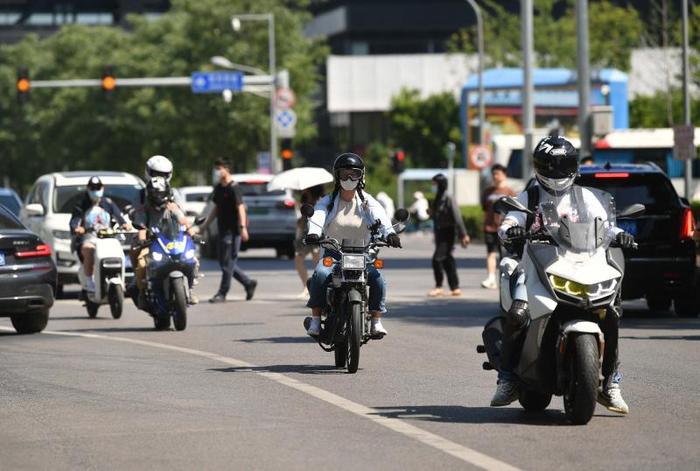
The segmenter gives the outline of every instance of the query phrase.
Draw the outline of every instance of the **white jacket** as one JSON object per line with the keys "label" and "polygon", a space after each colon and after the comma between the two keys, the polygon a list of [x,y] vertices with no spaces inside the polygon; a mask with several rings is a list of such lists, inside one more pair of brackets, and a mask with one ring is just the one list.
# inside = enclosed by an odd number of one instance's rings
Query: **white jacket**
{"label": "white jacket", "polygon": [[[356,191],[355,198],[356,202],[360,210],[363,222],[370,226],[379,218],[382,225],[380,229],[380,234],[383,238],[394,232],[391,221],[383,207],[374,197],[363,191],[364,202],[361,201],[358,193]],[[340,194],[337,195],[334,201],[333,207],[329,213],[327,210],[332,194],[325,196],[318,201],[315,206],[315,211],[310,220],[308,233],[313,234],[320,235],[327,232],[328,225],[332,222],[338,211]]]}

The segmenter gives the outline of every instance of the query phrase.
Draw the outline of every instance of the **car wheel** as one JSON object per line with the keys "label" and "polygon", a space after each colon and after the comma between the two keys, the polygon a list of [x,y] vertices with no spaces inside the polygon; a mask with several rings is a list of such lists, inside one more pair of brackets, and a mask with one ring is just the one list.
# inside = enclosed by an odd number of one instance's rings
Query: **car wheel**
{"label": "car wheel", "polygon": [[666,312],[670,310],[672,301],[671,297],[664,294],[646,294],[646,302],[648,307],[651,311],[658,312]]}
{"label": "car wheel", "polygon": [[40,310],[11,316],[11,322],[18,334],[31,334],[40,332],[45,329],[48,322],[49,314],[49,308],[45,308]]}
{"label": "car wheel", "polygon": [[690,295],[686,296],[680,297],[674,299],[674,310],[677,316],[683,318],[692,318],[697,317],[699,309],[698,308],[698,304],[694,296]]}

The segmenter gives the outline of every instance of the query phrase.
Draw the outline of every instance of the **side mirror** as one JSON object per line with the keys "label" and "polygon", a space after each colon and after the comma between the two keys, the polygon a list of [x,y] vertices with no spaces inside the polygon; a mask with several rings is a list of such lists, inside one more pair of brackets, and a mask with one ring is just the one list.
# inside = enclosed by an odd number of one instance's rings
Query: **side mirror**
{"label": "side mirror", "polygon": [[315,211],[313,206],[309,204],[303,204],[301,208],[301,214],[307,218],[311,218],[313,215]]}
{"label": "side mirror", "polygon": [[36,217],[43,216],[45,213],[44,208],[41,204],[35,203],[31,203],[33,204],[28,204],[25,208],[26,215],[32,217]]}
{"label": "side mirror", "polygon": [[510,196],[503,196],[494,203],[494,211],[501,213],[506,213],[510,211],[516,211],[523,212],[527,214],[533,214],[533,212],[526,207],[519,201],[515,198]]}
{"label": "side mirror", "polygon": [[407,210],[403,208],[400,208],[395,211],[394,215],[394,219],[398,222],[404,222],[408,220],[409,216],[409,214]]}
{"label": "side mirror", "polygon": [[635,218],[640,216],[645,213],[646,207],[642,204],[634,204],[629,206],[616,215],[619,218]]}
{"label": "side mirror", "polygon": [[199,225],[203,224],[206,220],[206,217],[202,216],[201,216],[194,218],[194,224],[199,226]]}

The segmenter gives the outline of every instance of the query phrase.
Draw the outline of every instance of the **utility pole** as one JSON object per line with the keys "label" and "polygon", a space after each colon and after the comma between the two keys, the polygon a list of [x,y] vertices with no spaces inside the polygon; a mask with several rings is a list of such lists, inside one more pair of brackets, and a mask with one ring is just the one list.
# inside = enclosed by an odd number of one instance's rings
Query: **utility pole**
{"label": "utility pole", "polygon": [[588,21],[588,0],[576,0],[577,49],[577,78],[579,107],[578,112],[578,122],[581,146],[580,147],[580,155],[585,156],[592,156],[591,147],[590,110],[590,81],[589,58]]}
{"label": "utility pole", "polygon": [[479,133],[478,142],[481,146],[485,144],[485,113],[484,90],[483,74],[484,58],[483,20],[480,9],[474,0],[466,0],[473,10],[475,14],[477,22],[477,39],[478,61],[478,81],[479,97],[478,102],[479,124]]}
{"label": "utility pole", "polygon": [[[683,71],[683,89],[684,111],[684,124],[691,127],[691,113],[689,87],[689,52],[688,9],[688,0],[682,0],[682,27],[683,45],[682,49]],[[694,149],[691,150],[689,158],[685,159],[685,197],[690,200],[692,189],[692,166],[693,160],[691,157],[695,155]],[[689,145],[694,146],[693,141]]]}
{"label": "utility pole", "polygon": [[533,97],[534,93],[533,76],[533,0],[521,0],[521,7],[522,39],[521,37],[523,60],[523,79],[522,102],[522,114],[525,142],[522,153],[522,178],[526,181],[530,177],[531,171],[531,159],[533,147],[534,117],[534,108]]}

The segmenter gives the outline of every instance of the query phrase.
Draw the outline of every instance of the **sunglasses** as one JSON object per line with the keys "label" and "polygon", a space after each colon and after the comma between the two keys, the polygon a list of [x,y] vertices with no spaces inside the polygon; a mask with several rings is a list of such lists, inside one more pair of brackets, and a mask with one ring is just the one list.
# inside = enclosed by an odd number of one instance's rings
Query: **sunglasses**
{"label": "sunglasses", "polygon": [[363,171],[361,169],[351,168],[345,169],[339,169],[338,175],[341,180],[346,180],[350,179],[354,181],[357,181],[361,179],[363,175]]}

